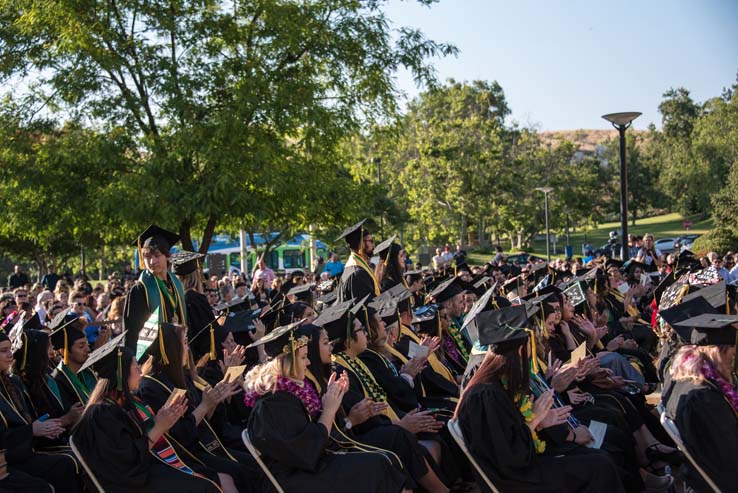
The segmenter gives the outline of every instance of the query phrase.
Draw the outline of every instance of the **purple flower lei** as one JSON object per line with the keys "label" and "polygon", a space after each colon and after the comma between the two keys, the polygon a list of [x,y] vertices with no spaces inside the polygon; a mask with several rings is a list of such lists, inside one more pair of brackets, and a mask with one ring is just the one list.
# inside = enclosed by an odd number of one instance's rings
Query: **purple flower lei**
{"label": "purple flower lei", "polygon": [[[295,381],[280,375],[277,380],[276,391],[282,391],[290,393],[299,398],[305,407],[308,413],[312,416],[317,416],[322,409],[322,404],[319,396],[316,390],[308,381],[304,381],[302,385]],[[261,395],[253,391],[245,393],[244,398],[244,404],[248,407],[253,407]]]}
{"label": "purple flower lei", "polygon": [[703,360],[701,371],[704,377],[710,380],[717,385],[726,397],[728,401],[731,405],[734,411],[738,414],[738,392],[733,385],[722,377],[709,361]]}

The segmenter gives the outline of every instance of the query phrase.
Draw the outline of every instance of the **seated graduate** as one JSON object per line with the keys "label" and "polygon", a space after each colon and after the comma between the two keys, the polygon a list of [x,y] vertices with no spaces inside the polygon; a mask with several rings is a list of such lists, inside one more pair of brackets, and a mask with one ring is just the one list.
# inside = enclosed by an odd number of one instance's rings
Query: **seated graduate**
{"label": "seated graduate", "polygon": [[206,468],[189,454],[179,452],[166,435],[169,430],[187,411],[187,398],[182,396],[168,403],[156,413],[132,393],[136,391],[141,381],[141,371],[134,354],[130,349],[119,347],[122,335],[97,350],[99,359],[93,364],[100,378],[73,434],[73,440],[86,464],[90,467],[106,492],[158,492],[170,489],[177,492],[198,493],[220,492],[217,473]]}
{"label": "seated graduate", "polygon": [[[53,439],[58,438],[65,431],[59,419],[40,420],[35,414],[31,404],[27,397],[27,390],[19,376],[10,373],[13,357],[10,340],[4,332],[0,330],[0,447],[6,450],[5,458],[11,472],[15,471],[39,478],[50,484],[56,492],[67,493],[75,493],[81,491],[78,464],[72,455],[64,452],[54,453],[37,452],[34,448],[34,440],[38,437]],[[18,473],[18,481],[23,475]]]}
{"label": "seated graduate", "polygon": [[[368,492],[401,492],[407,480],[397,457],[387,451],[357,443],[335,427],[336,414],[340,409],[342,398],[348,387],[347,375],[337,378],[337,374],[332,374],[328,380],[312,375],[314,383],[306,381],[309,362],[307,355],[308,336],[294,333],[300,325],[300,321],[276,329],[254,344],[263,345],[271,360],[250,370],[245,379],[246,404],[254,408],[249,417],[248,429],[254,444],[260,451],[280,485],[287,491],[303,490],[307,491]],[[330,347],[326,336],[322,341],[326,348]],[[312,370],[317,374],[322,369],[317,367]],[[329,453],[333,450],[345,453]]]}
{"label": "seated graduate", "polygon": [[[77,422],[83,409],[83,405],[77,402],[72,405],[65,403],[56,382],[48,373],[49,363],[49,352],[50,342],[48,333],[38,330],[25,330],[20,336],[22,340],[21,347],[14,352],[14,373],[20,376],[28,392],[28,396],[36,416],[47,416],[47,418],[58,419],[62,427],[69,431]],[[35,447],[43,449],[67,444],[67,434],[65,433],[54,439],[40,437],[36,440]]]}
{"label": "seated graduate", "polygon": [[258,467],[249,454],[226,447],[210,422],[219,404],[239,391],[239,382],[229,382],[224,380],[212,387],[202,382],[193,381],[189,373],[185,371],[185,366],[191,363],[183,327],[160,322],[156,338],[145,352],[150,355],[153,366],[151,373],[145,374],[137,392],[140,399],[157,413],[177,388],[185,391],[188,399],[188,410],[167,433],[178,452],[190,454],[211,470],[217,471],[221,488],[225,491],[257,491],[261,477]]}
{"label": "seated graduate", "polygon": [[[497,324],[482,324],[478,327],[480,344],[489,345],[490,349],[482,364],[466,386],[457,409],[457,418],[471,454],[500,491],[573,492],[578,491],[618,492],[624,490],[615,466],[604,452],[599,451],[573,456],[557,456],[543,455],[547,444],[537,436],[541,429],[565,423],[568,416],[568,407],[553,408],[553,390],[546,392],[533,401],[530,395],[530,361],[528,353],[528,331]],[[478,481],[483,488],[486,483]]]}
{"label": "seated graduate", "polygon": [[87,403],[89,396],[96,384],[96,376],[88,369],[78,372],[89,356],[90,350],[88,340],[83,328],[79,326],[79,322],[73,317],[67,315],[62,323],[60,328],[53,331],[50,336],[53,347],[62,354],[62,359],[58,366],[51,374],[56,383],[66,412],[76,403],[83,405]]}
{"label": "seated graduate", "polygon": [[[736,485],[735,472],[738,468],[738,391],[734,382],[734,371],[736,335],[738,324],[738,315],[701,314],[671,325],[688,344],[679,349],[674,358],[670,368],[671,382],[670,394],[662,397],[665,403],[666,413],[674,420],[683,442],[694,459],[721,491],[735,491]],[[696,491],[710,491],[697,471],[691,470],[686,481]]]}
{"label": "seated graduate", "polygon": [[463,313],[465,304],[464,300],[465,290],[459,278],[454,276],[440,283],[430,294],[435,303],[439,305],[439,310],[442,314],[441,321],[441,346],[446,357],[447,365],[459,375],[463,374],[468,362],[471,343],[462,335],[458,321]]}
{"label": "seated graduate", "polygon": [[[366,331],[356,313],[364,310],[364,303],[368,300],[368,296],[358,303],[349,301],[335,305],[323,311],[313,324],[324,327],[335,342],[333,349],[333,359],[336,369],[348,374],[349,388],[343,398],[343,410],[350,410],[365,400],[369,406],[368,414],[363,421],[355,426],[362,440],[372,443],[365,435],[372,430],[379,430],[379,434],[390,434],[393,446],[382,445],[398,454],[414,480],[429,492],[439,492],[449,490],[439,478],[434,468],[435,462],[418,442],[414,434],[420,431],[436,431],[439,426],[437,420],[428,412],[409,412],[400,417],[387,401],[387,394],[374,378],[370,371],[358,357],[367,347]],[[350,421],[346,424],[353,430],[355,424]]]}
{"label": "seated graduate", "polygon": [[375,275],[380,282],[380,290],[384,292],[401,283],[406,288],[408,287],[405,281],[404,276],[405,262],[407,258],[407,253],[400,244],[394,242],[396,235],[384,241],[375,247],[374,253],[379,255],[381,262],[379,262],[375,271]]}

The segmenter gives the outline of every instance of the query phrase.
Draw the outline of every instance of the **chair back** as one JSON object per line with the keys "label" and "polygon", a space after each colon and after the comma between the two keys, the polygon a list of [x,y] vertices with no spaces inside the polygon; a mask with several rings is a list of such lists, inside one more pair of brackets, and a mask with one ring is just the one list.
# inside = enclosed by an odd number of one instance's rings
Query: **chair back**
{"label": "chair back", "polygon": [[675,443],[680,451],[685,455],[691,464],[699,473],[712,490],[716,493],[721,493],[721,492],[716,485],[703,469],[699,466],[690,453],[681,438],[679,431],[674,422],[665,412],[661,412],[660,419],[662,426]]}
{"label": "chair back", "polygon": [[453,419],[447,422],[447,426],[451,435],[459,447],[467,457],[478,473],[484,480],[486,484],[493,493],[499,493],[499,491],[474,458],[467,447],[462,433],[457,420]]}
{"label": "chair back", "polygon": [[89,467],[85,460],[83,456],[79,451],[75,444],[72,436],[69,436],[69,445],[72,451],[83,467],[99,493],[105,493],[104,489],[94,474],[93,470]]}
{"label": "chair back", "polygon": [[242,439],[247,449],[254,458],[264,473],[270,481],[278,493],[284,493],[283,489],[261,458],[261,454],[255,447],[251,441],[248,431],[248,428],[245,428],[242,433]]}

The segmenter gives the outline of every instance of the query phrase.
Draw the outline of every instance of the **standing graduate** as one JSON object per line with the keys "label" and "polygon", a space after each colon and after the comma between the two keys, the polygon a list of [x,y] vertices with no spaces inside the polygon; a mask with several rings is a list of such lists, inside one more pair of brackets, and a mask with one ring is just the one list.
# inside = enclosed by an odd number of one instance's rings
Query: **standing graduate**
{"label": "standing graduate", "polygon": [[61,453],[55,454],[38,452],[34,448],[34,442],[37,437],[55,439],[63,433],[64,429],[59,419],[40,420],[34,413],[32,406],[27,397],[27,390],[18,376],[10,373],[13,357],[10,340],[4,332],[0,331],[0,448],[5,449],[5,458],[11,471],[15,470],[44,480],[53,486],[57,493],[75,493],[80,491],[80,471],[72,454]]}
{"label": "standing graduate", "polygon": [[[604,452],[597,450],[575,456],[543,455],[547,445],[536,433],[542,429],[566,422],[566,408],[553,408],[553,391],[546,392],[533,401],[529,390],[530,366],[528,351],[528,331],[513,329],[506,325],[490,324],[478,327],[480,344],[491,346],[484,361],[463,392],[456,415],[469,451],[485,473],[502,492],[620,492],[624,490],[615,466]],[[478,481],[486,492],[485,481]]]}
{"label": "standing graduate", "polygon": [[140,386],[141,372],[132,350],[114,345],[101,348],[106,354],[94,365],[100,379],[73,435],[73,439],[80,453],[105,491],[110,493],[175,491],[179,493],[220,493],[217,474],[208,470],[188,454],[177,451],[167,437],[168,431],[187,410],[187,398],[180,398],[163,407],[156,413],[131,393]]}
{"label": "standing graduate", "polygon": [[51,340],[54,348],[62,354],[62,359],[57,367],[52,373],[52,377],[56,383],[66,412],[75,404],[85,405],[96,384],[96,377],[89,369],[79,372],[80,368],[88,359],[90,352],[88,340],[84,331],[79,325],[78,319],[65,323],[62,327],[51,334]]}
{"label": "standing graduate", "polygon": [[[670,369],[671,381],[671,393],[664,396],[666,412],[675,422],[685,446],[695,460],[721,491],[735,491],[738,466],[738,390],[734,382],[734,366],[738,315],[703,314],[672,324],[673,327],[688,344],[682,347],[675,355]],[[687,482],[696,491],[711,491],[698,472],[693,470],[691,464]]]}
{"label": "standing graduate", "polygon": [[374,251],[374,242],[372,234],[364,225],[366,218],[358,223],[346,229],[335,241],[345,239],[351,251],[349,258],[345,266],[338,288],[338,300],[341,302],[354,299],[363,299],[368,295],[370,300],[380,295],[380,285],[369,263]]}
{"label": "standing graduate", "polygon": [[[340,493],[396,493],[404,490],[405,477],[401,470],[402,464],[384,450],[357,443],[349,438],[350,432],[342,438],[331,440],[332,436],[341,433],[336,428],[336,415],[340,409],[343,396],[348,388],[347,376],[338,378],[334,373],[326,383],[319,376],[314,382],[324,391],[322,398],[314,386],[305,383],[309,361],[307,354],[309,338],[295,333],[299,326],[298,322],[274,330],[255,344],[264,345],[266,352],[273,358],[268,362],[256,367],[247,374],[245,386],[247,405],[253,407],[248,427],[254,445],[263,453],[266,462],[285,491],[330,491]],[[316,375],[322,369],[314,368]]]}
{"label": "standing graduate", "polygon": [[141,234],[133,244],[138,247],[140,256],[143,260],[145,268],[137,281],[126,297],[123,320],[123,329],[127,332],[125,345],[138,354],[137,346],[139,334],[152,313],[158,308],[159,322],[185,325],[187,321],[184,291],[180,280],[167,269],[171,247],[180,240],[177,234],[167,231],[155,225],[151,225]]}

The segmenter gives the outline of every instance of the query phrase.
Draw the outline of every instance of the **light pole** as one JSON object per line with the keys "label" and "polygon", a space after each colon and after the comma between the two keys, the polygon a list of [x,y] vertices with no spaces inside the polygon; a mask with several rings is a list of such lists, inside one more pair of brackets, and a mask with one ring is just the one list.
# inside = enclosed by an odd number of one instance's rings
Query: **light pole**
{"label": "light pole", "polygon": [[554,190],[550,187],[537,187],[536,190],[544,193],[545,211],[546,237],[546,245],[547,261],[549,264],[551,260],[550,249],[550,238],[549,219],[549,215],[548,194]]}
{"label": "light pole", "polygon": [[619,134],[620,180],[620,204],[621,226],[621,259],[627,262],[629,255],[627,240],[627,215],[628,211],[627,192],[627,182],[626,151],[625,130],[631,126],[633,120],[640,116],[641,112],[623,112],[603,115],[602,118],[608,121],[618,130]]}

